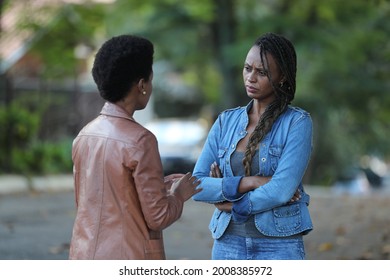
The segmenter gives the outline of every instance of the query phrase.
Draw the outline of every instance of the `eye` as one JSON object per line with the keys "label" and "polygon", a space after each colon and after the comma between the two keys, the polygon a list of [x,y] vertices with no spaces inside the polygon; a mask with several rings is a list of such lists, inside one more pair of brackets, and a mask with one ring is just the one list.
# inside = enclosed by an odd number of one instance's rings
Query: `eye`
{"label": "eye", "polygon": [[257,71],[260,76],[267,76],[267,72],[264,70],[259,70]]}
{"label": "eye", "polygon": [[244,66],[244,70],[247,72],[250,72],[251,71],[251,67],[247,66]]}

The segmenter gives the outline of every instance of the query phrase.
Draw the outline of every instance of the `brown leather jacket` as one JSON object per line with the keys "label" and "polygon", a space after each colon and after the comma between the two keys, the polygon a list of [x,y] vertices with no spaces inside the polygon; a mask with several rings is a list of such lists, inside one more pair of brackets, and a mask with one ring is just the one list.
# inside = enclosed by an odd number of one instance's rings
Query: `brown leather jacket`
{"label": "brown leather jacket", "polygon": [[75,197],[77,211],[71,243],[69,259],[165,259],[162,230],[170,225],[181,216],[184,202],[169,192],[164,183],[163,170],[155,136],[145,128],[136,122],[120,107],[107,101],[99,116],[83,128],[74,141],[72,155],[74,166]]}

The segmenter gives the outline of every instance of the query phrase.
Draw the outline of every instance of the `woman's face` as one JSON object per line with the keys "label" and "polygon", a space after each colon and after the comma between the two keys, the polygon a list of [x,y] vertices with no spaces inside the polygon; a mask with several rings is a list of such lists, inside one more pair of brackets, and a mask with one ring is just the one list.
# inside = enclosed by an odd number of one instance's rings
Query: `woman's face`
{"label": "woman's face", "polygon": [[272,77],[272,80],[274,84],[278,85],[282,77],[281,73],[274,59],[271,55],[267,53],[266,56],[267,59],[263,59],[265,64],[267,64],[267,60],[269,65],[264,65],[261,63],[260,54],[260,48],[257,46],[253,46],[249,51],[246,58],[245,63],[243,70],[243,77],[246,90],[247,94],[250,98],[255,99],[264,103],[268,104],[272,102],[275,98],[274,90],[269,80],[268,76]]}

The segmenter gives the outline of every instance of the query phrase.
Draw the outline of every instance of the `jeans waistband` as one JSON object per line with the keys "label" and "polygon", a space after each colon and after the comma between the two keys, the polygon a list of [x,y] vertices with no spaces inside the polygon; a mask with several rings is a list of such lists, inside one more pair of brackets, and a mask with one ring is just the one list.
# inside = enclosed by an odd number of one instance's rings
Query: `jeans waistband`
{"label": "jeans waistband", "polygon": [[301,234],[297,234],[292,236],[281,237],[277,236],[268,236],[263,234],[256,228],[254,220],[254,216],[251,216],[246,222],[242,223],[237,223],[231,220],[228,227],[225,232],[225,233],[233,235],[236,235],[244,237],[257,238],[296,238],[300,236],[301,236]]}

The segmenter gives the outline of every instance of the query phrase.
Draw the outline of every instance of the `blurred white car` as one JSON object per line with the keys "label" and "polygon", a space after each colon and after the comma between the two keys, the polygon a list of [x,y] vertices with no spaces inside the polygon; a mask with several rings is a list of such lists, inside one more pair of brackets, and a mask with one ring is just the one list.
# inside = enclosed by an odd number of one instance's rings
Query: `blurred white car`
{"label": "blurred white car", "polygon": [[195,164],[202,148],[208,132],[208,126],[206,121],[200,120],[177,119],[169,118],[167,119],[156,119],[146,124],[145,127],[155,134],[158,141],[159,150],[161,157],[165,175],[176,173],[181,173],[192,172]]}

